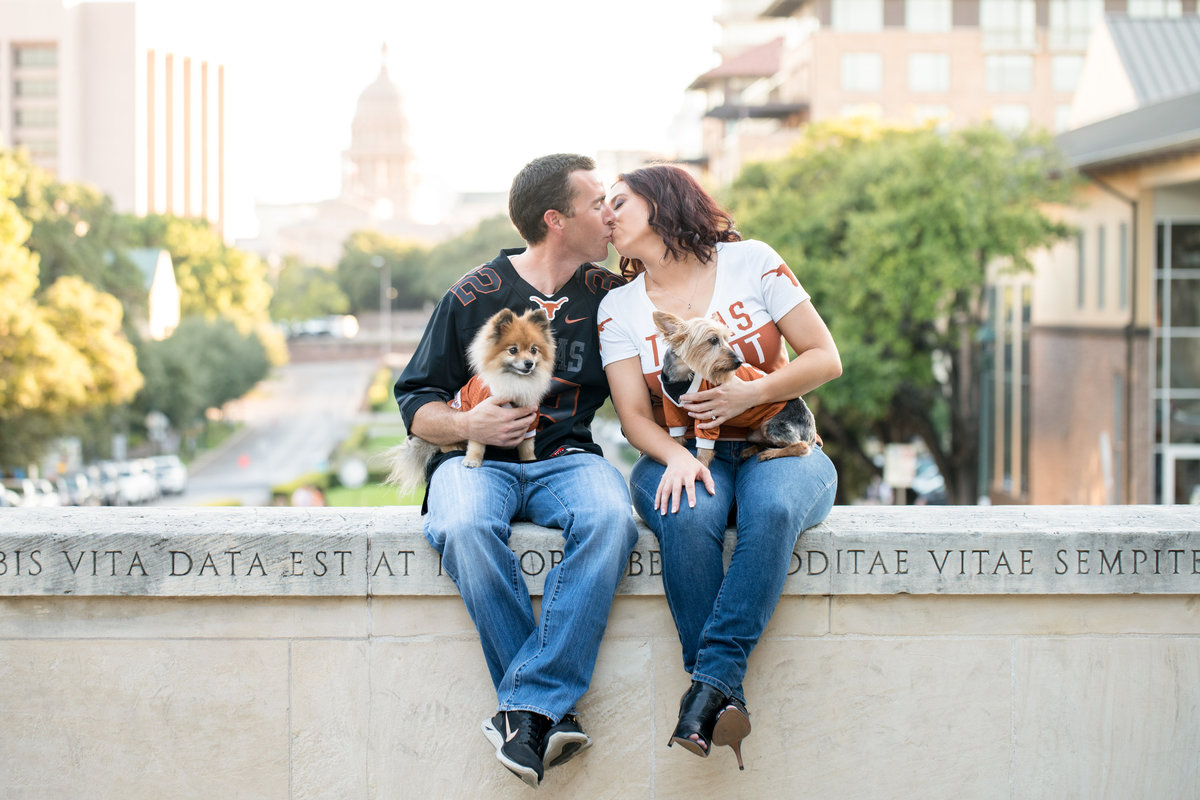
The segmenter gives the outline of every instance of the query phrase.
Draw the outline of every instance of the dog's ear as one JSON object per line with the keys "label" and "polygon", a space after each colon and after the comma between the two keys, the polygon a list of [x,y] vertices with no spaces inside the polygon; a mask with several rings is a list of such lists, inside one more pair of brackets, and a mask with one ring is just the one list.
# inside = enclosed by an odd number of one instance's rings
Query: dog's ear
{"label": "dog's ear", "polygon": [[657,310],[653,312],[652,318],[656,326],[665,337],[670,338],[676,335],[679,331],[683,321],[679,317],[667,312]]}
{"label": "dog's ear", "polygon": [[516,316],[512,310],[505,308],[495,314],[491,319],[489,323],[492,329],[492,339],[497,340],[501,338],[507,330],[516,320]]}
{"label": "dog's ear", "polygon": [[527,310],[523,316],[528,321],[537,325],[549,334],[551,327],[550,320],[544,309],[540,308]]}

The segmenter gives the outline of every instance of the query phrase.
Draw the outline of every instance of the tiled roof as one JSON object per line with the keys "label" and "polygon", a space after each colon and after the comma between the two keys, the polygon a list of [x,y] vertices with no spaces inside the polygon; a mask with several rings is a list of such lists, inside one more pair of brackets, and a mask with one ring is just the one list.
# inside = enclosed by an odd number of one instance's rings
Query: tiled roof
{"label": "tiled roof", "polygon": [[690,89],[702,89],[713,83],[725,78],[738,77],[762,78],[771,76],[779,72],[784,42],[783,38],[779,37],[763,44],[748,49],[726,60],[719,66],[700,76],[691,84]]}

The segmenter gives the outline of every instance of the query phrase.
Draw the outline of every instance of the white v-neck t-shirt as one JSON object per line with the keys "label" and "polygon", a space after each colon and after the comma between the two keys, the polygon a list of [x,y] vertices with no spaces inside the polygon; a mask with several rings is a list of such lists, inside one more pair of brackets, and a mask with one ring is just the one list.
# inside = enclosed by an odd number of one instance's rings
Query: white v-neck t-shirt
{"label": "white v-neck t-shirt", "polygon": [[[810,297],[777,252],[761,240],[738,241],[716,245],[716,273],[712,301],[703,314],[724,324],[731,332],[730,344],[744,361],[769,374],[788,363],[787,347],[775,322]],[[646,292],[645,277],[643,273],[625,285],[611,290],[600,304],[598,318],[602,362],[605,366],[637,355],[651,396],[656,420],[666,428],[662,410],[661,359],[664,343],[651,317],[655,309]],[[731,428],[727,434],[723,425],[721,439],[743,439],[747,431]]]}

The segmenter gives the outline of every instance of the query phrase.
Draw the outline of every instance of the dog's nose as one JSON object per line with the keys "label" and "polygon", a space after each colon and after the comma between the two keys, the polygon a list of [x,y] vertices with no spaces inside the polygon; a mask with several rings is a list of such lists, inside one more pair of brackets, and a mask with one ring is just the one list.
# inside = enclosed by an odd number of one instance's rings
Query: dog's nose
{"label": "dog's nose", "polygon": [[526,370],[531,370],[534,365],[534,361],[526,359],[523,363],[523,368]]}

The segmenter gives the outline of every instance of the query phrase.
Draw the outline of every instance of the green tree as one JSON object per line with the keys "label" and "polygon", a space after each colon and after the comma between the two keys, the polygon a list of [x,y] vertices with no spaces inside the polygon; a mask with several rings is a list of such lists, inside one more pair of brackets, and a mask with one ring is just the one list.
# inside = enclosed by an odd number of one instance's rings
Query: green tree
{"label": "green tree", "polygon": [[39,258],[25,244],[33,228],[14,202],[27,178],[27,167],[11,156],[0,152],[0,463],[23,465],[35,461],[49,438],[63,431],[71,418],[89,409],[130,400],[141,385],[132,347],[122,332],[122,311],[119,301],[77,277],[61,276],[39,297]]}
{"label": "green tree", "polygon": [[126,311],[126,321],[146,315],[147,296],[140,271],[125,255],[133,232],[134,218],[116,213],[110,198],[89,185],[54,181],[49,174],[18,158],[21,187],[14,200],[21,213],[33,226],[26,245],[39,256],[41,286],[51,286],[58,278],[69,275],[81,278],[101,291],[116,296]]}
{"label": "green tree", "polygon": [[381,267],[390,266],[394,309],[418,309],[434,302],[466,272],[492,259],[502,248],[521,247],[524,243],[505,215],[500,215],[483,221],[473,229],[427,249],[371,231],[356,232],[345,242],[343,255],[337,266],[337,282],[349,299],[352,314],[380,309]]}
{"label": "green tree", "polygon": [[138,359],[145,367],[146,383],[135,404],[137,418],[155,409],[166,415],[176,430],[185,431],[202,421],[206,410],[243,396],[268,374],[271,365],[265,349],[257,336],[240,332],[235,324],[226,318],[207,319],[194,316],[185,319],[171,336],[162,341],[147,341],[140,345]]}
{"label": "green tree", "polygon": [[337,282],[348,299],[351,311],[357,314],[379,310],[381,306],[381,292],[383,288],[382,269],[389,269],[392,289],[392,308],[397,309],[421,308],[431,297],[426,266],[427,251],[418,245],[374,231],[357,231],[343,243],[343,254],[336,268]]}
{"label": "green tree", "polygon": [[347,314],[350,309],[349,299],[337,284],[336,275],[324,267],[305,264],[290,256],[285,259],[276,279],[269,312],[274,321],[300,321],[333,314]]}
{"label": "green tree", "polygon": [[171,254],[181,295],[181,316],[224,317],[233,320],[248,320],[255,323],[269,319],[268,308],[272,295],[265,264],[256,256],[227,246],[207,221],[200,219],[185,219],[167,215],[150,215],[138,221],[134,236],[135,246],[164,248]]}
{"label": "green tree", "polygon": [[784,160],[748,166],[730,189],[729,200],[744,235],[769,241],[795,270],[833,332],[843,358],[844,376],[818,391],[822,435],[841,447],[848,491],[856,491],[873,467],[865,449],[870,436],[890,443],[920,437],[933,456],[945,478],[950,502],[974,502],[977,486],[980,394],[984,352],[980,339],[987,323],[986,290],[990,269],[1030,270],[1029,253],[1067,235],[1068,229],[1047,216],[1044,204],[1069,201],[1071,189],[1070,171],[1044,134],[1010,136],[986,125],[944,134],[931,130],[887,130],[844,124],[811,126],[793,154]]}
{"label": "green tree", "polygon": [[457,237],[438,244],[430,252],[425,270],[430,287],[432,299],[437,299],[452,285],[467,272],[495,257],[502,248],[524,247],[524,243],[506,215],[498,215],[483,221],[473,229]]}
{"label": "green tree", "polygon": [[232,321],[243,335],[253,334],[258,337],[273,364],[281,364],[287,361],[286,343],[281,333],[271,324],[269,310],[272,291],[267,275],[266,265],[257,256],[227,246],[207,221],[200,219],[184,219],[168,215],[151,215],[136,221],[132,237],[134,246],[164,248],[171,254],[181,295],[181,317],[201,316],[211,320],[222,318]]}

